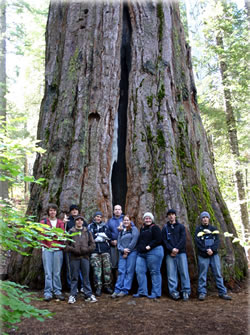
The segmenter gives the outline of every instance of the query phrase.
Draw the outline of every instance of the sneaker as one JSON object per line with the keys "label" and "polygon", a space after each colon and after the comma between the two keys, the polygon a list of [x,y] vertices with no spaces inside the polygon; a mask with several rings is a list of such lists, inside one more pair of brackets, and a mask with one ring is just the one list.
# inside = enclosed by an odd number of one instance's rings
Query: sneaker
{"label": "sneaker", "polygon": [[205,300],[206,296],[206,294],[202,293],[200,293],[198,297],[198,300],[203,301]]}
{"label": "sneaker", "polygon": [[93,303],[97,302],[97,300],[95,296],[93,295],[92,295],[84,300],[87,302],[89,302]]}
{"label": "sneaker", "polygon": [[84,294],[84,291],[83,286],[80,290],[81,293]]}
{"label": "sneaker", "polygon": [[122,297],[126,296],[126,293],[122,292],[119,292],[117,295],[117,297]]}
{"label": "sneaker", "polygon": [[101,288],[98,287],[96,290],[96,294],[94,294],[98,297],[100,297],[102,293]]}
{"label": "sneaker", "polygon": [[52,297],[50,296],[45,296],[44,299],[44,301],[48,302],[52,300]]}
{"label": "sneaker", "polygon": [[110,287],[106,287],[105,290],[106,293],[108,294],[112,294],[113,292],[113,291]]}
{"label": "sneaker", "polygon": [[61,294],[57,295],[55,295],[55,299],[57,300],[64,301],[65,299],[65,297]]}
{"label": "sneaker", "polygon": [[117,292],[113,292],[113,294],[111,296],[112,300],[113,299],[117,298],[118,294]]}
{"label": "sneaker", "polygon": [[187,292],[183,292],[183,301],[188,301],[189,299],[189,294]]}
{"label": "sneaker", "polygon": [[173,300],[179,300],[180,298],[180,297],[179,293],[175,292],[170,295]]}
{"label": "sneaker", "polygon": [[221,294],[223,295],[219,295],[220,298],[226,300],[232,300],[232,297],[226,294]]}
{"label": "sneaker", "polygon": [[76,302],[76,298],[74,296],[70,296],[68,300],[69,305],[70,304],[74,304]]}
{"label": "sneaker", "polygon": [[140,298],[147,297],[147,295],[145,295],[137,293],[138,294],[133,294],[133,298]]}

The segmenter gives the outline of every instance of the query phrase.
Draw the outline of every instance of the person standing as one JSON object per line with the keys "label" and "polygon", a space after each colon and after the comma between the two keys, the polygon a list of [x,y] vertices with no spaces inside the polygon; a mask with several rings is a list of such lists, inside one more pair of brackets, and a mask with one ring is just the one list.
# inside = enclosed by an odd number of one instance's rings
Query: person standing
{"label": "person standing", "polygon": [[118,247],[117,249],[118,237],[119,229],[123,229],[118,227],[120,227],[123,220],[124,215],[122,215],[122,207],[118,204],[114,206],[113,213],[113,217],[108,220],[107,225],[111,233],[111,242],[110,240],[111,247],[110,251],[111,259],[112,269],[117,270],[118,266],[119,256]]}
{"label": "person standing", "polygon": [[83,280],[83,293],[85,297],[85,301],[92,302],[97,302],[97,300],[92,293],[89,277],[89,272],[90,268],[89,259],[90,254],[95,248],[95,243],[92,235],[83,224],[84,224],[84,218],[81,216],[75,216],[75,226],[70,229],[69,234],[78,233],[78,235],[73,235],[72,238],[73,241],[68,241],[65,250],[66,252],[70,253],[71,281],[70,296],[68,302],[70,304],[76,303],[77,290],[79,274],[79,271],[81,271]]}
{"label": "person standing", "polygon": [[87,227],[92,234],[94,238],[96,246],[95,250],[92,253],[90,257],[90,264],[93,269],[94,277],[94,283],[96,290],[96,296],[101,296],[102,288],[102,273],[104,280],[104,288],[107,294],[111,294],[114,292],[111,288],[112,279],[111,281],[111,271],[110,250],[110,246],[109,242],[111,238],[111,233],[107,225],[102,220],[102,212],[98,211],[94,214],[92,223]]}
{"label": "person standing", "polygon": [[168,282],[168,287],[169,293],[172,299],[176,300],[180,299],[180,295],[178,291],[178,271],[180,275],[182,297],[184,301],[187,301],[191,292],[190,281],[188,269],[188,265],[186,253],[186,231],[184,225],[178,222],[176,218],[176,212],[173,208],[167,211],[167,216],[168,222],[164,226],[162,230],[162,238],[166,251],[166,263]]}
{"label": "person standing", "polygon": [[[75,228],[75,219],[79,214],[79,206],[75,204],[71,204],[69,210],[69,216],[65,215],[64,220],[63,220],[65,224],[65,229],[68,233],[74,226]],[[67,285],[70,289],[71,285],[71,277],[70,258],[70,253],[65,252],[64,254],[64,258],[66,266],[66,275]],[[81,271],[79,271],[79,276],[80,284],[81,288],[80,289],[83,294],[83,280]],[[88,225],[84,220],[83,225],[84,226],[87,228]]]}
{"label": "person standing", "polygon": [[[42,258],[45,275],[44,300],[48,302],[54,297],[64,302],[65,298],[62,294],[61,271],[63,260],[63,247],[54,247],[53,244],[61,244],[56,238],[52,241],[45,240],[41,243],[43,244],[42,253]],[[49,204],[47,210],[48,218],[42,219],[41,223],[48,225],[49,228],[60,228],[64,232],[64,222],[58,219],[57,218],[58,208],[56,204]]]}
{"label": "person standing", "polygon": [[[69,216],[65,215],[64,220],[63,220],[65,224],[65,230],[68,232],[71,228],[75,227],[75,219],[79,214],[79,206],[75,204],[71,204],[69,210]],[[83,226],[87,227],[88,225],[84,220],[83,225]]]}
{"label": "person standing", "polygon": [[115,286],[114,292],[111,297],[114,298],[122,297],[128,294],[130,289],[131,289],[134,276],[136,260],[137,255],[136,246],[139,235],[138,229],[134,226],[132,226],[129,216],[125,215],[122,222],[124,228],[119,232],[118,237],[118,245],[117,243],[119,254],[120,254],[118,266],[118,277]]}
{"label": "person standing", "polygon": [[[136,262],[136,273],[138,284],[138,289],[137,294],[134,294],[133,297],[137,298],[145,296],[152,299],[156,299],[161,297],[162,287],[162,279],[160,270],[164,254],[163,248],[161,244],[162,241],[161,236],[161,231],[159,227],[154,223],[154,217],[152,213],[148,212],[143,215],[143,219],[144,223],[141,229],[137,245],[137,253],[138,251]],[[151,295],[148,295],[147,278],[147,270],[149,270],[151,277],[152,285]]]}
{"label": "person standing", "polygon": [[205,300],[207,292],[206,286],[207,280],[207,273],[210,265],[216,282],[217,290],[218,288],[219,297],[225,300],[231,300],[232,298],[227,294],[227,290],[223,282],[223,278],[221,274],[220,259],[218,254],[219,242],[219,232],[217,228],[209,224],[210,216],[208,212],[205,211],[200,214],[201,225],[198,226],[195,231],[195,241],[198,251],[198,265],[199,269],[198,280],[198,299],[202,301]]}

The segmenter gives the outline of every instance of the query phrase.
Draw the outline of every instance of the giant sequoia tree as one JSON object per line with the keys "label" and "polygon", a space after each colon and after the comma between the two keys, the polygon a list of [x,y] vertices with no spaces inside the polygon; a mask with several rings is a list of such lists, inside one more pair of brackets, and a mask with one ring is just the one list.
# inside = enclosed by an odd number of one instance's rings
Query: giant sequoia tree
{"label": "giant sequoia tree", "polygon": [[[213,223],[223,231],[235,232],[232,222],[219,190],[206,137],[198,109],[189,48],[185,41],[177,4],[168,2],[93,3],[55,1],[51,3],[47,25],[46,74],[45,94],[42,102],[37,136],[47,153],[38,156],[34,166],[35,178],[46,177],[45,185],[32,185],[28,211],[40,219],[48,202],[56,202],[62,211],[67,210],[70,203],[78,203],[88,219],[96,209],[102,210],[106,217],[111,216],[113,204],[120,203],[126,213],[130,214],[138,226],[141,222],[142,213],[152,211],[161,227],[165,222],[166,213],[169,208],[177,209],[180,221],[186,224],[188,231],[188,252],[190,264],[191,278],[196,278],[195,252],[192,238],[199,213],[203,210],[210,211]],[[246,269],[245,257],[241,246],[232,244],[230,239],[224,239],[222,234],[222,257],[224,274],[227,280],[243,277]],[[39,264],[34,258],[13,260],[11,272],[13,278],[32,284],[37,281]]]}

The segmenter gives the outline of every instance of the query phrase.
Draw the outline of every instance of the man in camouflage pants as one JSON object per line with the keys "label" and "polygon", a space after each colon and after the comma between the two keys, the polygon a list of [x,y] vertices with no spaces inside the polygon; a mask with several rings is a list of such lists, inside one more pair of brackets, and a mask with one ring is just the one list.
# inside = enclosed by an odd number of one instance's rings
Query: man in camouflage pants
{"label": "man in camouflage pants", "polygon": [[90,264],[93,269],[94,277],[94,283],[96,290],[96,296],[101,296],[102,288],[102,272],[104,279],[104,288],[106,293],[110,294],[114,293],[111,287],[111,271],[110,250],[110,246],[109,241],[111,238],[111,233],[108,227],[102,220],[102,213],[98,210],[94,215],[93,222],[89,225],[88,229],[92,234],[94,238],[96,244],[96,248],[92,253],[90,257]]}

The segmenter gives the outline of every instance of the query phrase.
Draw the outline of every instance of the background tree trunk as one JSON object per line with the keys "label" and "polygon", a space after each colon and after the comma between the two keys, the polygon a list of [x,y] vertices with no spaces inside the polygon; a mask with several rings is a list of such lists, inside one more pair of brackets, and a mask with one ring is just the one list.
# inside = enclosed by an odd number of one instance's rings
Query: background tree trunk
{"label": "background tree trunk", "polygon": [[[2,118],[0,121],[0,125],[2,121],[6,121],[6,1],[4,0],[0,0],[0,115]],[[0,196],[4,199],[8,198],[8,182],[6,181],[0,181]]]}
{"label": "background tree trunk", "polygon": [[[109,4],[93,3],[65,3],[53,2],[50,7],[47,30],[46,71],[46,87],[39,120],[38,136],[47,152],[37,157],[34,167],[34,177],[46,177],[47,182],[42,186],[33,184],[28,211],[40,219],[49,202],[56,202],[62,211],[66,211],[71,203],[79,203],[86,218],[90,219],[96,209],[102,210],[106,218],[112,215],[112,204],[120,203],[139,227],[144,211],[153,211],[157,222],[162,227],[166,221],[167,209],[176,208],[179,220],[186,225],[188,233],[188,255],[192,282],[196,277],[196,266],[193,236],[200,212],[206,210],[210,212],[213,224],[217,225],[222,232],[227,231],[237,234],[219,190],[206,137],[198,109],[189,48],[185,41],[177,3],[131,3],[127,5],[120,3]],[[243,249],[221,234],[223,271],[227,281],[244,277],[246,270],[246,263]],[[16,262],[13,257],[10,274],[16,279],[31,284],[38,280],[30,262]]]}
{"label": "background tree trunk", "polygon": [[[232,103],[232,98],[230,90],[228,87],[228,82],[229,80],[227,74],[227,64],[224,60],[222,55],[219,53],[220,71],[221,75],[224,94],[225,104],[225,109],[227,124],[227,129],[229,140],[230,148],[234,158],[235,167],[235,171],[236,187],[240,206],[241,220],[243,226],[242,229],[242,237],[246,240],[249,227],[249,218],[247,204],[247,198],[244,185],[244,177],[242,172],[240,169],[240,161],[239,163],[240,155],[239,146],[237,132],[237,126],[234,114]],[[224,47],[223,40],[222,36],[218,35],[216,39],[217,46],[224,52]]]}

